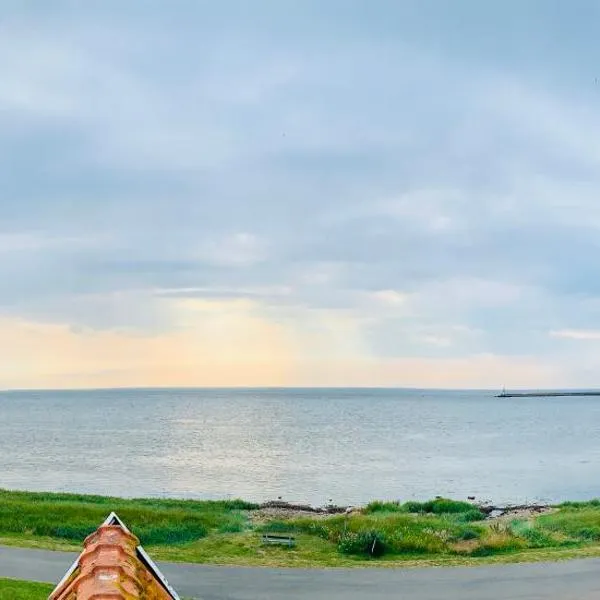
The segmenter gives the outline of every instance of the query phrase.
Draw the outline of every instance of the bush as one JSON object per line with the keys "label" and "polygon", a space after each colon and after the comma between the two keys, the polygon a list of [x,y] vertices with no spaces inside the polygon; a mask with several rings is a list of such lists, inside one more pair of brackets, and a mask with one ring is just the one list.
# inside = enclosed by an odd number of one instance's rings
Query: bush
{"label": "bush", "polygon": [[424,502],[407,502],[403,505],[403,509],[407,512],[412,513],[428,513],[440,515],[447,514],[458,514],[469,515],[471,520],[481,520],[484,516],[482,512],[470,503],[450,500],[441,498]]}
{"label": "bush", "polygon": [[366,531],[357,533],[351,532],[344,533],[338,543],[338,549],[341,553],[349,555],[364,555],[376,558],[382,556],[386,550],[386,544],[380,533],[376,531]]}
{"label": "bush", "polygon": [[402,506],[398,501],[391,502],[375,501],[368,504],[365,508],[363,512],[366,514],[371,514],[381,512],[398,512],[403,510]]}
{"label": "bush", "polygon": [[479,521],[483,521],[484,517],[483,513],[478,509],[474,508],[469,511],[467,511],[453,515],[456,522],[469,523]]}
{"label": "bush", "polygon": [[480,532],[476,530],[471,528],[466,529],[462,530],[454,537],[454,541],[468,541],[480,538]]}

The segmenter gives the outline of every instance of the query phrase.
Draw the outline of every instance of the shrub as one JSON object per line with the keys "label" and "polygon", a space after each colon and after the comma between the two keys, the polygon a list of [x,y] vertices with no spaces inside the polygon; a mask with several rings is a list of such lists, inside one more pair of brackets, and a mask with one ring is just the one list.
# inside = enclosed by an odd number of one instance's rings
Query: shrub
{"label": "shrub", "polygon": [[364,512],[366,514],[371,514],[381,512],[398,512],[403,510],[402,506],[398,501],[390,502],[379,501],[375,501],[370,503],[365,507]]}
{"label": "shrub", "polygon": [[454,519],[458,522],[469,523],[483,520],[484,516],[480,510],[476,508],[472,508],[471,510],[460,513],[454,514]]}
{"label": "shrub", "polygon": [[386,550],[386,545],[384,540],[380,533],[376,531],[365,531],[357,533],[353,532],[348,532],[343,535],[338,543],[338,549],[341,553],[351,555],[367,555],[375,558],[383,555]]}
{"label": "shrub", "polygon": [[462,530],[452,539],[455,541],[468,541],[480,538],[481,533],[477,530],[470,528]]}
{"label": "shrub", "polygon": [[424,503],[415,501],[407,501],[402,505],[402,509],[406,512],[411,513],[422,513],[426,512],[424,508]]}
{"label": "shrub", "polygon": [[441,498],[424,502],[406,502],[402,507],[406,512],[413,513],[427,513],[439,515],[449,514],[456,515],[463,515],[463,520],[482,520],[484,516],[482,512],[476,507],[470,503],[450,500]]}

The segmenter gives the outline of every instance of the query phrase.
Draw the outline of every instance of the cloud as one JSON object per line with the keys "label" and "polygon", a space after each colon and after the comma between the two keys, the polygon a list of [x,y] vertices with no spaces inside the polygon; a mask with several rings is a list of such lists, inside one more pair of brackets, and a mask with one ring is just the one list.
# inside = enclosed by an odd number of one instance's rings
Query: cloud
{"label": "cloud", "polygon": [[551,331],[549,336],[557,338],[574,340],[593,341],[600,340],[600,330],[584,330],[562,329],[564,330]]}
{"label": "cloud", "polygon": [[371,291],[371,297],[376,301],[386,306],[396,307],[401,306],[407,301],[407,296],[395,290],[384,290]]}
{"label": "cloud", "polygon": [[199,258],[213,264],[227,266],[249,266],[267,259],[267,243],[254,234],[241,232],[223,236],[219,239],[208,240],[201,244],[199,251]]}
{"label": "cloud", "polygon": [[[538,382],[551,366],[559,366],[564,381],[578,381],[577,359],[560,339],[593,330],[600,317],[598,266],[600,120],[588,73],[597,44],[593,35],[561,35],[565,31],[588,31],[592,19],[550,15],[539,2],[528,4],[526,14],[541,25],[534,31],[515,21],[516,4],[488,7],[474,3],[451,11],[441,3],[383,2],[372,12],[357,2],[305,3],[292,7],[273,2],[254,8],[233,0],[221,6],[185,2],[167,12],[157,2],[124,11],[117,2],[80,6],[65,0],[51,9],[12,3],[0,28],[0,124],[3,134],[0,144],[0,318],[29,340],[35,327],[47,328],[70,349],[84,330],[86,351],[99,358],[81,366],[88,373],[103,371],[102,382],[133,380],[134,360],[122,355],[119,368],[94,349],[110,340],[145,338],[172,350],[183,322],[196,315],[192,330],[206,326],[212,339],[259,319],[262,329],[281,333],[287,375],[273,375],[273,381],[342,381],[341,370],[357,364],[356,381],[444,381],[495,385],[500,366]],[[42,377],[43,360],[26,362],[27,352],[16,371]],[[411,360],[444,374],[411,379]],[[159,365],[170,353],[157,351],[153,369],[172,382]],[[591,373],[597,361],[590,347],[584,360]],[[234,321],[205,309],[217,303]],[[245,338],[237,344],[252,356],[254,346]],[[447,365],[454,365],[462,377],[454,379]],[[549,41],[562,38],[560,53]],[[182,382],[203,380],[180,374]],[[490,364],[488,375],[476,368]]]}

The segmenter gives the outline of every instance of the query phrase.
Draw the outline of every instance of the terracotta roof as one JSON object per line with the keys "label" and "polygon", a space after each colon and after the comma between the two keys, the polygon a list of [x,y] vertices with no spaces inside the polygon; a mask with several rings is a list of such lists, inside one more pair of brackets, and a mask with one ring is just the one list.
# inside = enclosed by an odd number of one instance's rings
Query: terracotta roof
{"label": "terracotta roof", "polygon": [[128,529],[115,513],[111,513],[104,523],[84,541],[84,550],[51,594],[48,600],[134,600],[142,598],[146,600],[181,600],[140,545],[138,540]]}

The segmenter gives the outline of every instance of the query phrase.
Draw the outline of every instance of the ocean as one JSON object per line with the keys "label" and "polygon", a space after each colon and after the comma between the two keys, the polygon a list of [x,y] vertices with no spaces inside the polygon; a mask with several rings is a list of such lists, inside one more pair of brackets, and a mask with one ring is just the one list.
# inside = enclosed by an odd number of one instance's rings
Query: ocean
{"label": "ocean", "polygon": [[359,504],[375,499],[403,500],[432,498],[435,494],[464,500],[471,495],[482,501],[507,502],[556,501],[600,497],[600,398],[495,398],[493,392],[368,389],[139,389],[82,391],[24,391],[0,393],[0,488],[73,492],[132,497],[175,497],[204,499],[241,498],[257,501],[279,498],[293,502]]}

